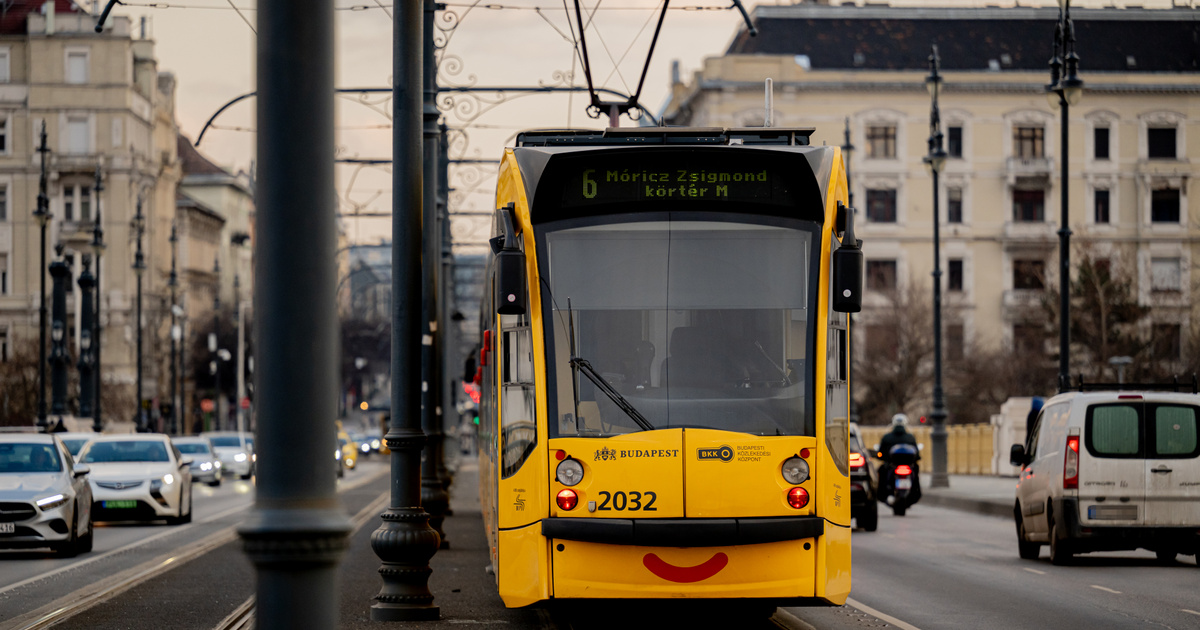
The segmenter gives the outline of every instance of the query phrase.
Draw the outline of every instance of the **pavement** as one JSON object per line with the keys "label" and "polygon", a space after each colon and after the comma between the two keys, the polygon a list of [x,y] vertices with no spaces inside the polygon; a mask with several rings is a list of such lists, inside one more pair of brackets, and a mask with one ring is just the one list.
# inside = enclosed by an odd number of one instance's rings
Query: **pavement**
{"label": "pavement", "polygon": [[[340,570],[342,591],[339,630],[377,630],[382,627],[413,628],[441,625],[462,625],[482,629],[510,630],[527,629],[568,630],[586,625],[562,619],[557,612],[540,609],[507,609],[496,592],[495,577],[486,571],[490,561],[479,508],[477,466],[473,459],[458,460],[453,484],[450,490],[452,515],[446,517],[443,526],[450,546],[437,552],[430,561],[432,572],[429,585],[440,614],[440,621],[383,623],[370,621],[370,607],[383,582],[377,573],[381,563],[370,546],[370,535],[378,521],[373,520],[354,534]],[[920,504],[1011,518],[1016,477],[949,475],[949,488],[932,488],[930,481],[923,480],[923,494]],[[786,613],[777,613],[765,627],[797,629],[812,629],[810,625]]]}

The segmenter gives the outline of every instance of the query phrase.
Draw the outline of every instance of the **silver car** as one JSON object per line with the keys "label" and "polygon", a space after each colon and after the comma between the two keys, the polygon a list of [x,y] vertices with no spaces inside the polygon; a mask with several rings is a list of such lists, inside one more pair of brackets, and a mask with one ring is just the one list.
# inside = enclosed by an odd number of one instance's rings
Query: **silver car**
{"label": "silver car", "polygon": [[92,493],[89,483],[89,466],[77,464],[61,440],[50,434],[31,434],[0,434],[0,548],[48,548],[61,555],[70,556],[91,551],[93,547]]}
{"label": "silver car", "polygon": [[181,453],[192,460],[190,465],[193,482],[200,481],[214,487],[221,485],[222,465],[210,441],[203,437],[176,437],[171,439]]}
{"label": "silver car", "polygon": [[254,455],[252,434],[233,431],[215,431],[202,433],[200,437],[209,439],[222,465],[222,473],[226,475],[236,475],[242,479],[250,479],[253,473]]}

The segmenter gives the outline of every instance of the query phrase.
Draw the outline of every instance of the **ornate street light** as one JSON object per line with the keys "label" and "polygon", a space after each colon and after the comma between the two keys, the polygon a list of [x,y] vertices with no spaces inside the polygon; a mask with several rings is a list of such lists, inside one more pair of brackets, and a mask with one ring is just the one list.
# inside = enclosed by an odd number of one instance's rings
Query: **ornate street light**
{"label": "ornate street light", "polygon": [[925,82],[931,96],[929,151],[924,161],[930,172],[932,179],[933,225],[933,305],[934,367],[933,406],[930,415],[933,425],[931,436],[933,452],[933,468],[930,487],[949,487],[949,480],[947,474],[947,436],[945,421],[947,416],[942,381],[941,272],[940,266],[939,205],[939,174],[944,166],[947,156],[943,148],[943,135],[941,130],[938,100],[943,80],[939,73],[940,59],[935,44],[929,59],[930,73]]}
{"label": "ornate street light", "polygon": [[1060,263],[1059,267],[1060,303],[1059,392],[1063,391],[1069,383],[1069,310],[1069,281],[1070,277],[1069,254],[1070,231],[1069,226],[1069,172],[1068,168],[1069,124],[1069,106],[1078,104],[1082,96],[1083,82],[1078,76],[1079,58],[1075,50],[1075,33],[1069,12],[1071,0],[1059,0],[1059,19],[1055,29],[1053,54],[1050,62],[1051,80],[1046,89],[1050,106],[1061,110],[1060,137],[1061,169],[1061,216],[1058,234],[1060,239]]}
{"label": "ornate street light", "polygon": [[49,152],[47,141],[46,124],[43,119],[40,135],[40,143],[37,151],[41,154],[40,165],[39,190],[33,215],[40,227],[40,253],[39,276],[40,281],[39,308],[39,378],[37,408],[37,425],[39,431],[44,432],[48,429],[46,398],[46,346],[47,324],[46,289],[46,235],[47,225],[52,216],[49,210],[49,201],[47,193],[47,178],[46,157]]}
{"label": "ornate street light", "polygon": [[102,431],[103,427],[101,406],[102,392],[101,349],[101,268],[100,264],[102,255],[106,247],[103,237],[101,206],[101,193],[104,189],[103,185],[101,165],[96,166],[94,189],[96,196],[96,214],[93,229],[93,238],[90,245],[95,263],[95,292],[92,339],[92,345],[94,357],[92,364],[95,379],[94,386],[95,398],[93,408],[93,430],[98,433]]}
{"label": "ornate street light", "polygon": [[135,324],[136,346],[136,375],[135,390],[136,394],[135,427],[138,432],[149,432],[149,426],[143,406],[143,343],[142,324],[143,278],[146,267],[142,248],[142,244],[145,227],[145,217],[142,210],[143,200],[140,193],[136,203],[136,213],[131,222],[131,229],[135,236],[137,244],[135,256],[132,268],[136,277],[136,307]]}
{"label": "ornate street light", "polygon": [[94,364],[95,358],[93,346],[94,322],[95,309],[94,305],[95,289],[95,278],[91,272],[91,256],[86,254],[82,256],[82,271],[78,280],[81,298],[80,305],[81,319],[80,342],[80,354],[77,366],[80,376],[79,417],[91,417],[93,413],[93,401],[96,394],[94,373]]}

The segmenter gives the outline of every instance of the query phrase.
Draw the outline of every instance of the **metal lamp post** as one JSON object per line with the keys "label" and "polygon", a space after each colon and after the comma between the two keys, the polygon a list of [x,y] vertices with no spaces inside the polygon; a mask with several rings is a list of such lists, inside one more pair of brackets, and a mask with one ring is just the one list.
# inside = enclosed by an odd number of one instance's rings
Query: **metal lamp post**
{"label": "metal lamp post", "polygon": [[94,300],[95,278],[91,272],[91,256],[86,254],[82,258],[82,271],[78,280],[81,298],[80,305],[81,319],[80,342],[80,354],[77,366],[80,375],[79,410],[79,417],[90,417],[93,413],[93,400],[96,395],[94,373],[94,351],[92,342],[94,331]]}
{"label": "metal lamp post", "polygon": [[145,218],[142,210],[143,198],[139,195],[136,204],[136,213],[130,224],[136,239],[136,249],[134,261],[132,268],[136,277],[136,310],[134,323],[136,340],[136,370],[135,393],[136,406],[135,415],[135,427],[137,432],[148,432],[149,428],[143,409],[143,344],[142,323],[143,279],[146,266],[142,246],[145,224]]}
{"label": "metal lamp post", "polygon": [[178,239],[177,226],[173,223],[169,240],[171,248],[171,266],[167,284],[170,292],[170,311],[171,315],[170,334],[170,360],[169,369],[171,381],[170,388],[171,411],[167,420],[169,433],[175,435],[180,434],[178,423],[179,402],[178,391],[178,375],[176,359],[178,344],[181,338],[181,331],[177,322],[177,294],[178,278],[176,268],[176,256]]}
{"label": "metal lamp post", "polygon": [[103,184],[101,166],[96,165],[94,189],[96,196],[96,214],[93,229],[93,237],[90,247],[92,251],[95,264],[95,296],[94,303],[95,311],[92,321],[93,328],[92,335],[93,360],[92,365],[94,372],[94,388],[95,398],[93,408],[93,430],[98,433],[103,429],[102,413],[101,330],[101,257],[106,247],[103,238],[101,211],[101,193],[104,189]]}
{"label": "metal lamp post", "polygon": [[46,292],[46,229],[52,215],[49,211],[49,202],[47,192],[47,178],[46,157],[49,152],[47,144],[46,124],[43,120],[40,135],[40,143],[37,151],[41,154],[40,163],[39,191],[33,215],[40,227],[40,253],[39,276],[40,286],[39,301],[39,379],[37,409],[37,424],[39,432],[45,432],[48,428],[46,400],[46,368],[47,364],[46,351],[47,321]]}
{"label": "metal lamp post", "polygon": [[1061,214],[1059,234],[1060,244],[1060,303],[1059,392],[1063,391],[1069,383],[1069,281],[1070,277],[1069,254],[1070,231],[1069,226],[1069,183],[1068,178],[1069,106],[1078,104],[1082,96],[1083,82],[1077,75],[1079,58],[1075,51],[1075,34],[1069,12],[1071,0],[1059,0],[1059,19],[1055,29],[1053,54],[1050,62],[1051,80],[1046,89],[1050,106],[1061,110],[1060,136],[1061,154]]}
{"label": "metal lamp post", "polygon": [[933,322],[934,344],[934,379],[932,408],[930,415],[933,425],[931,436],[933,455],[933,468],[930,487],[949,487],[947,471],[947,436],[945,421],[947,417],[942,381],[942,348],[940,243],[939,226],[940,219],[939,204],[939,174],[945,163],[947,155],[943,149],[943,135],[941,129],[938,101],[942,80],[939,70],[940,58],[935,44],[929,59],[930,73],[925,82],[931,96],[929,152],[923,161],[929,169],[932,180],[933,232]]}

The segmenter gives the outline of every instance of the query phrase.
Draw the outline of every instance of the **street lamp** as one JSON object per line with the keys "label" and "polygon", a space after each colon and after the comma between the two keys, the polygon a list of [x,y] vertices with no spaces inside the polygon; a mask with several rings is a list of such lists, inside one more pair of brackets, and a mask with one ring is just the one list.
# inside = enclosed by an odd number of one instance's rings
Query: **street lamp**
{"label": "street lamp", "polygon": [[94,302],[95,312],[93,318],[92,346],[94,354],[93,368],[95,381],[94,386],[95,397],[94,404],[93,430],[98,433],[102,431],[103,427],[101,405],[102,394],[101,349],[101,322],[100,318],[101,308],[101,257],[106,247],[103,238],[101,211],[101,193],[104,189],[103,185],[101,165],[97,164],[95,175],[95,182],[93,188],[96,194],[96,214],[93,229],[93,238],[90,245],[95,263],[95,298]]}
{"label": "street lamp", "polygon": [[82,257],[82,271],[78,280],[81,298],[80,303],[81,320],[80,341],[80,354],[77,366],[80,375],[79,412],[80,417],[90,417],[93,413],[93,400],[95,396],[94,362],[95,358],[92,343],[94,328],[93,318],[95,313],[94,300],[95,279],[91,272],[91,256],[85,253]]}
{"label": "street lamp", "polygon": [[219,253],[214,259],[214,266],[213,271],[215,280],[214,289],[213,318],[213,332],[210,338],[209,349],[213,354],[213,369],[215,388],[214,404],[215,422],[214,430],[222,430],[221,413],[221,374],[219,350],[220,316],[220,276]]}
{"label": "street lamp", "polygon": [[146,267],[142,248],[142,244],[145,227],[145,219],[142,208],[143,204],[142,194],[139,194],[136,204],[136,213],[131,222],[131,228],[134,233],[137,243],[134,261],[132,268],[136,277],[136,308],[135,323],[136,345],[136,376],[135,389],[136,395],[135,426],[137,432],[148,432],[149,428],[143,409],[143,353],[142,316],[143,278]]}
{"label": "street lamp", "polygon": [[48,428],[46,400],[46,347],[47,325],[46,290],[46,228],[52,216],[49,210],[49,201],[47,193],[47,179],[46,156],[50,151],[47,146],[46,124],[43,119],[40,135],[40,144],[37,150],[41,155],[40,163],[39,191],[33,215],[40,227],[40,254],[39,277],[40,281],[39,308],[39,379],[37,409],[37,425],[40,432],[45,432]]}
{"label": "street lamp", "polygon": [[943,136],[940,126],[940,116],[938,104],[940,89],[943,80],[939,73],[939,58],[937,46],[933,45],[929,59],[930,73],[925,82],[931,96],[930,131],[928,142],[929,153],[923,160],[930,172],[932,180],[933,230],[933,305],[934,367],[933,406],[930,415],[933,425],[931,436],[933,452],[933,468],[930,487],[949,487],[949,480],[947,474],[947,435],[945,424],[947,414],[942,383],[941,271],[940,267],[939,204],[939,174],[945,163],[947,157],[943,147]]}
{"label": "street lamp", "polygon": [[182,310],[176,305],[177,297],[178,278],[176,268],[176,257],[178,238],[176,225],[173,221],[169,240],[171,248],[171,266],[167,284],[170,292],[170,311],[171,315],[170,336],[170,359],[169,368],[171,381],[170,390],[171,409],[168,420],[168,432],[174,435],[181,434],[177,423],[179,402],[178,391],[178,374],[176,360],[177,346],[181,339],[181,331],[177,322],[178,310]]}
{"label": "street lamp", "polygon": [[1050,62],[1051,80],[1046,89],[1050,106],[1061,110],[1060,136],[1061,154],[1061,219],[1058,233],[1060,240],[1060,305],[1059,392],[1064,391],[1069,382],[1069,280],[1070,276],[1069,259],[1069,244],[1071,232],[1069,228],[1069,191],[1068,178],[1069,106],[1078,104],[1082,96],[1083,82],[1077,75],[1079,58],[1075,50],[1075,33],[1069,12],[1071,0],[1059,0],[1059,19],[1055,29],[1053,54]]}

